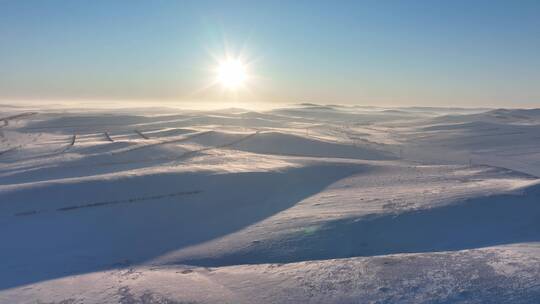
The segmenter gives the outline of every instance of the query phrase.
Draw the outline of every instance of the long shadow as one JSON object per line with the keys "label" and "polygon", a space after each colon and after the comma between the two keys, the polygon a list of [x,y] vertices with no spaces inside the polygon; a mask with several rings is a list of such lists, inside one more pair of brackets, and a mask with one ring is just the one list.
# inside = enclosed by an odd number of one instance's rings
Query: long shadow
{"label": "long shadow", "polygon": [[[335,181],[359,172],[370,170],[369,166],[356,166],[349,164],[329,164],[299,168],[288,168],[281,171],[217,174],[208,172],[184,173],[165,173],[114,179],[37,185],[23,190],[3,192],[0,208],[0,290],[56,278],[132,265],[157,257],[171,251],[208,241],[237,231],[273,215],[320,191]],[[166,196],[158,200],[133,199],[134,203],[126,203],[126,198],[135,198],[181,191],[194,191],[190,196]],[[92,202],[121,200],[122,204],[92,204]],[[58,211],[74,205],[91,206],[67,211]],[[20,211],[26,216],[14,216]],[[24,213],[29,210],[36,210],[40,212]]]}
{"label": "long shadow", "polygon": [[[132,170],[157,166],[187,158],[194,155],[198,152],[229,146],[229,143],[215,147],[210,146],[196,150],[189,150],[183,151],[180,149],[172,153],[161,155],[164,151],[152,151],[152,149],[159,149],[164,145],[182,143],[206,135],[211,132],[205,131],[191,134],[181,138],[144,145],[138,145],[133,147],[128,150],[103,152],[100,154],[87,156],[83,159],[68,160],[51,165],[42,165],[33,168],[32,165],[6,172],[6,176],[0,176],[0,184],[11,184],[37,182],[63,178],[75,178],[100,174],[116,173],[128,170]],[[65,148],[61,150],[44,156],[48,157],[61,154],[67,149]],[[32,159],[42,158],[43,155],[24,159],[26,161]],[[239,141],[256,134],[254,133],[239,139]],[[140,154],[140,150],[146,150],[146,153]],[[120,141],[114,144],[121,144]]]}
{"label": "long shadow", "polygon": [[220,266],[240,264],[283,263],[313,260],[406,253],[452,251],[515,243],[540,241],[540,184],[528,188],[522,195],[497,195],[473,198],[443,207],[407,212],[397,215],[391,214],[333,221],[316,228],[312,227],[274,243],[260,242],[245,250],[222,256],[177,262],[201,266]]}

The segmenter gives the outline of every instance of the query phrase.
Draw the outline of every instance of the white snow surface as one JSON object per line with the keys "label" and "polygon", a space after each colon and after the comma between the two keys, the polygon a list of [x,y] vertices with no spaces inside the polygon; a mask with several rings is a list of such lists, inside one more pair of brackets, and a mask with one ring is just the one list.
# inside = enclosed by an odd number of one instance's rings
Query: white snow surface
{"label": "white snow surface", "polygon": [[540,303],[540,109],[503,109],[387,108],[301,104],[263,112],[234,109],[199,111],[160,108],[148,109],[90,109],[0,106],[0,303],[455,303]]}

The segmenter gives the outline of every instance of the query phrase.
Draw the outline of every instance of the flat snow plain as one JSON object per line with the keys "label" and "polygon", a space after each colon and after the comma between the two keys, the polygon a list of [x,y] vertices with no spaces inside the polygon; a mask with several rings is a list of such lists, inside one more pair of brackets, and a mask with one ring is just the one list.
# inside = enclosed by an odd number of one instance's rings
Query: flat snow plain
{"label": "flat snow plain", "polygon": [[258,112],[232,108],[212,111],[197,111],[166,108],[94,109],[0,106],[0,303],[453,303],[540,303],[540,109],[511,109],[392,108],[327,106],[303,104]]}

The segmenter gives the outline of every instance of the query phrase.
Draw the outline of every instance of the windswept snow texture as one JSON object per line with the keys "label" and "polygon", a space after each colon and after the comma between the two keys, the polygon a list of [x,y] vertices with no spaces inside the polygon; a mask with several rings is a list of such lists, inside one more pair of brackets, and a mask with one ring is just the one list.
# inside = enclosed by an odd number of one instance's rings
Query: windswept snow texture
{"label": "windswept snow texture", "polygon": [[0,303],[540,303],[540,109],[499,109],[389,108],[303,104],[261,112],[233,108],[203,112],[161,108],[105,110],[0,106]]}

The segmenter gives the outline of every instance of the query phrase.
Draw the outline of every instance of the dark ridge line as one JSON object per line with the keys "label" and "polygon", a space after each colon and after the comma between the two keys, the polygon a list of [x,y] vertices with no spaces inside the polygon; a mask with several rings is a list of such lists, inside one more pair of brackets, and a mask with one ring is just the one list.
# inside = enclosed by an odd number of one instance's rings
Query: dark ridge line
{"label": "dark ridge line", "polygon": [[3,128],[9,126],[9,120],[12,120],[25,117],[34,115],[39,114],[36,112],[30,112],[26,113],[23,113],[6,117],[0,118],[0,121],[3,121],[4,125],[0,126],[0,128]]}

